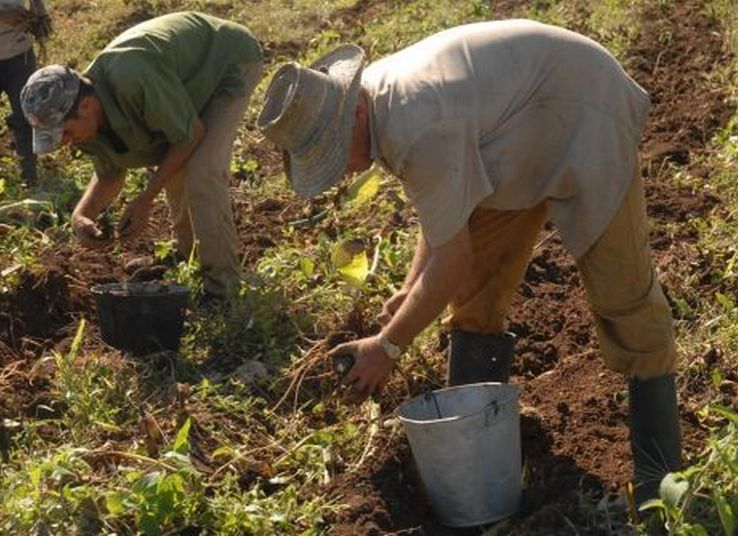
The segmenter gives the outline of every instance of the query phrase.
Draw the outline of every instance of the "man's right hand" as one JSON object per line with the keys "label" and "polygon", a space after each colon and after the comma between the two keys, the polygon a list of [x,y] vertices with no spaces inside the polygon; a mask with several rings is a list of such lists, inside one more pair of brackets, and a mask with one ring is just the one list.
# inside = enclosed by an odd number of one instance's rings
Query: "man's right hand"
{"label": "man's right hand", "polygon": [[381,344],[379,335],[344,343],[332,349],[328,354],[328,359],[337,360],[338,356],[349,355],[353,357],[353,363],[348,370],[342,373],[341,382],[344,386],[350,386],[341,399],[348,404],[359,404],[371,395],[378,396],[383,388],[396,364],[387,354]]}
{"label": "man's right hand", "polygon": [[94,249],[100,249],[112,244],[112,238],[106,236],[103,232],[93,220],[82,215],[74,214],[71,221],[74,232],[77,237],[84,246]]}

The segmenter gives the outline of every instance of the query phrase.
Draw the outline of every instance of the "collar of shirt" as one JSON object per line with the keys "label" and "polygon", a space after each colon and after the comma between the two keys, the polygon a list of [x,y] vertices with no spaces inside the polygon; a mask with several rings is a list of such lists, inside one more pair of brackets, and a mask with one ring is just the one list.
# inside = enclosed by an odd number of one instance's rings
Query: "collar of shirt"
{"label": "collar of shirt", "polygon": [[366,91],[366,100],[368,107],[370,138],[370,156],[374,162],[378,163],[385,171],[391,174],[393,173],[382,156],[379,146],[378,136],[376,122],[376,117],[374,111],[374,103],[370,92]]}
{"label": "collar of shirt", "polygon": [[105,114],[107,130],[113,131],[125,144],[127,135],[126,134],[130,127],[129,120],[124,115],[115,101],[114,97],[109,92],[105,84],[101,83],[95,83],[93,79],[96,95],[100,101],[102,107]]}

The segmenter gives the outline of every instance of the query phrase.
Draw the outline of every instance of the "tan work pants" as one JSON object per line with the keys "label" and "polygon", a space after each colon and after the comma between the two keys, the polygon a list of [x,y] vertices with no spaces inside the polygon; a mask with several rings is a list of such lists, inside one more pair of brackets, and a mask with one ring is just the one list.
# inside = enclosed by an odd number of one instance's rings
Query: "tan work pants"
{"label": "tan work pants", "polygon": [[217,296],[224,297],[238,289],[241,281],[241,270],[238,253],[238,240],[229,195],[230,169],[233,145],[251,94],[261,77],[263,66],[260,62],[243,66],[247,80],[247,92],[245,96],[215,95],[208,104],[201,116],[205,129],[205,136],[180,172],[169,180],[165,187],[179,255],[189,257],[196,239],[205,292]]}
{"label": "tan work pants", "polygon": [[[676,354],[671,314],[666,298],[656,277],[648,242],[648,231],[642,180],[638,174],[633,180],[621,206],[602,236],[582,257],[576,260],[594,318],[605,363],[610,369],[644,380],[674,371]],[[469,220],[474,258],[473,275],[465,281],[451,303],[452,315],[449,322],[452,327],[478,333],[499,333],[505,330],[505,319],[516,291],[532,255],[537,236],[547,219],[546,204],[542,203],[530,209],[519,211],[500,211],[477,208]]]}

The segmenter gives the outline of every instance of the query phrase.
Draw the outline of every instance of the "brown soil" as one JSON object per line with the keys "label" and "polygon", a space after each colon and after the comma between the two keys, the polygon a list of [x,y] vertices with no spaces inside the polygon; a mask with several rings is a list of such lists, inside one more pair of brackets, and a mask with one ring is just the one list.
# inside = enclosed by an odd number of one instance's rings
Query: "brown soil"
{"label": "brown soil", "polygon": [[[573,523],[583,533],[598,534],[597,524],[583,517],[580,500],[621,491],[631,475],[624,379],[604,368],[576,268],[554,235],[541,244],[528,271],[510,319],[511,329],[519,335],[514,381],[522,388],[522,438],[527,480],[521,511],[509,523],[514,534],[569,534]],[[632,75],[652,94],[653,106],[643,145],[643,164],[651,215],[658,224],[703,214],[720,202],[711,193],[676,190],[659,182],[659,173],[667,163],[688,168],[695,174],[709,178],[709,171],[690,167],[720,125],[724,125],[732,112],[724,96],[702,76],[716,65],[728,65],[733,61],[725,51],[716,22],[707,16],[703,1],[687,0],[655,7],[643,14],[643,27],[630,63]],[[74,245],[60,243],[41,259],[39,269],[21,274],[21,283],[11,295],[0,295],[0,362],[11,380],[0,382],[0,392],[4,393],[3,411],[12,416],[46,406],[45,383],[22,378],[45,349],[66,345],[80,316],[94,319],[94,309],[89,291],[91,284],[129,278],[123,267],[132,257],[151,253],[150,239],[123,253],[91,252]],[[347,506],[329,520],[335,535],[382,534],[479,534],[479,531],[453,531],[440,525],[424,501],[413,470],[409,448],[401,434],[380,434],[374,454],[359,472],[337,474],[325,490],[341,497]],[[313,209],[292,198],[252,202],[234,187],[234,201],[245,266],[253,266],[265,250],[279,242],[286,222],[312,215]],[[696,454],[705,437],[694,414],[704,400],[710,367],[721,366],[719,352],[711,350],[705,355],[686,355],[685,360],[699,362],[698,372],[683,375],[679,381],[685,445],[688,456]],[[652,243],[668,294],[674,264],[689,263],[698,271],[702,261],[684,245],[695,237],[670,235],[658,230]],[[520,15],[525,2],[509,0],[495,5],[495,16]],[[358,20],[378,3],[366,1],[340,15],[347,20]],[[267,146],[256,148],[272,168],[278,164],[278,156]],[[166,221],[165,209],[158,207],[154,221]],[[151,229],[147,238],[162,237],[162,229]],[[672,36],[667,47],[657,37],[668,34]],[[297,230],[310,240],[315,229]],[[397,393],[389,393],[388,399],[399,398]]]}

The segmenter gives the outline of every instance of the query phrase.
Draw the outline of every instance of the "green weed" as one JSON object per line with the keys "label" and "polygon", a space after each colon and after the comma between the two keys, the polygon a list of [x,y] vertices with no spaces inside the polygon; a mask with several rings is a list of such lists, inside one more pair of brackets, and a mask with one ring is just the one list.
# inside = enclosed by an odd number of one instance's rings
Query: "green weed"
{"label": "green weed", "polygon": [[22,464],[2,467],[2,498],[4,514],[0,521],[3,532],[7,534],[30,534],[34,529],[40,531],[45,528],[52,533],[58,534],[81,528],[85,521],[83,517],[78,518],[77,514],[83,506],[95,500],[97,493],[93,486],[88,485],[85,475],[89,474],[90,466],[85,458],[88,449],[59,444],[54,453],[45,454],[37,453]]}
{"label": "green weed", "polygon": [[738,521],[738,447],[738,415],[733,411],[715,406],[707,408],[704,413],[706,419],[713,422],[728,421],[723,427],[716,428],[698,462],[683,472],[667,475],[661,485],[659,499],[650,502],[643,506],[645,512],[654,512],[661,517],[661,523],[669,528],[669,534],[689,536],[704,536],[722,534],[729,536],[735,534]]}

